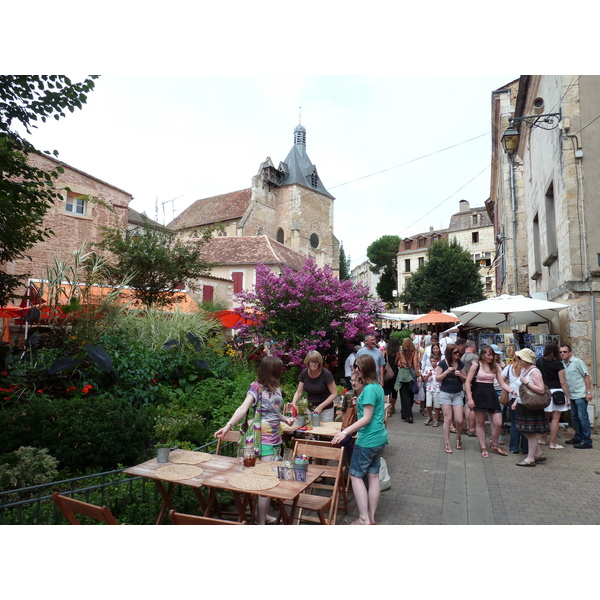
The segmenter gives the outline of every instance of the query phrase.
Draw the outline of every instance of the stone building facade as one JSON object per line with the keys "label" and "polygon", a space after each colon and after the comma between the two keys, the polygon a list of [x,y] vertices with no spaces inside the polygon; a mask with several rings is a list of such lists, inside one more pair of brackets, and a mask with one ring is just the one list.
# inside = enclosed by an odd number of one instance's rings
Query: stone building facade
{"label": "stone building facade", "polygon": [[[4,265],[4,270],[12,274],[29,272],[35,280],[43,278],[47,266],[57,255],[65,259],[70,256],[85,242],[99,242],[101,238],[101,227],[118,228],[125,229],[128,222],[128,206],[132,198],[131,194],[86,173],[46,155],[32,154],[28,159],[30,163],[46,171],[54,170],[59,165],[63,167],[64,173],[60,174],[55,184],[58,189],[63,189],[62,200],[57,202],[48,209],[44,219],[44,226],[53,230],[55,234],[43,241],[39,242],[26,253],[32,260],[23,259]],[[24,282],[23,288],[19,292],[24,293],[28,282]],[[71,191],[64,190],[67,186]]]}
{"label": "stone building facade", "polygon": [[468,200],[460,200],[460,211],[452,215],[447,233],[448,241],[455,240],[470,253],[473,259],[480,267],[479,271],[486,297],[494,297],[496,293],[495,277],[493,271],[493,263],[495,252],[495,243],[494,228],[487,211],[486,207],[477,207],[471,208]]}
{"label": "stone building facade", "polygon": [[[402,239],[400,243],[400,247],[397,256],[398,284],[398,296],[403,293],[407,282],[415,271],[425,263],[428,250],[432,243],[440,239],[447,239],[447,229],[435,230],[431,226],[429,232],[420,233],[416,235]],[[404,305],[399,305],[400,313],[411,314],[411,307]]]}
{"label": "stone building facade", "polygon": [[[574,354],[588,363],[595,391],[598,383],[598,369],[600,266],[600,123],[600,76],[540,75],[521,77],[506,88],[493,92],[493,167],[491,203],[499,242],[505,237],[513,237],[513,243],[498,249],[508,254],[506,262],[518,271],[517,286],[511,286],[511,279],[499,269],[499,287],[504,291],[542,298],[570,305],[553,324],[553,332],[560,333],[561,341],[573,346]],[[505,155],[501,141],[511,117],[520,134],[513,155]],[[514,214],[517,219],[516,236],[512,234]],[[516,205],[517,213],[509,210]]]}
{"label": "stone building facade", "polygon": [[378,297],[376,289],[378,283],[380,279],[380,274],[373,273],[370,269],[371,263],[367,260],[353,268],[351,271],[351,279],[354,284],[368,287],[372,296],[374,297]]}
{"label": "stone building facade", "polygon": [[[327,191],[314,165],[306,154],[306,130],[301,124],[294,129],[294,144],[285,160],[276,167],[269,156],[260,166],[249,188],[196,201],[169,224],[169,228],[180,230],[191,240],[200,236],[199,230],[206,226],[220,224],[222,229],[214,234],[216,239],[226,238],[230,240],[227,245],[214,245],[210,251],[214,261],[220,263],[219,272],[226,271],[237,272],[238,262],[229,262],[235,256],[245,256],[245,265],[256,264],[265,256],[264,243],[249,245],[248,238],[255,236],[266,238],[276,254],[293,264],[297,264],[297,256],[312,257],[320,267],[329,265],[337,275],[339,268],[339,244],[333,233],[334,197]],[[244,276],[244,289],[254,280],[254,273],[247,272]],[[227,249],[227,255],[220,256],[214,252],[220,248]],[[248,251],[253,248],[257,251],[256,257],[248,256]],[[293,253],[282,250],[280,245]]]}

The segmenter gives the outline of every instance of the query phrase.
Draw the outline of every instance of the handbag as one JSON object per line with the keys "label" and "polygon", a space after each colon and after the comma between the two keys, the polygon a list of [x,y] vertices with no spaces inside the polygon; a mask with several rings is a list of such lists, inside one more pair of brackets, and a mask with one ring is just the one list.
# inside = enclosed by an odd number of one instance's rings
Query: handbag
{"label": "handbag", "polygon": [[526,385],[522,384],[519,391],[522,404],[527,410],[543,410],[550,404],[551,396],[550,389],[544,384],[544,391],[541,395],[533,391]]}
{"label": "handbag", "polygon": [[559,406],[564,405],[566,401],[566,397],[563,391],[556,391],[552,392],[552,400],[554,404],[554,405]]}
{"label": "handbag", "polygon": [[344,414],[342,422],[341,430],[344,430],[351,425],[356,422],[357,418],[356,406],[353,404],[349,405]]}
{"label": "handbag", "polygon": [[258,391],[256,404],[251,406],[248,411],[246,417],[242,422],[241,427],[241,434],[238,443],[238,448],[249,447],[253,447],[255,456],[260,458],[261,452],[261,419],[262,397],[263,387],[261,384]]}
{"label": "handbag", "polygon": [[395,378],[395,374],[390,364],[389,365],[389,360],[386,356],[386,363],[384,369],[384,382],[388,382]]}
{"label": "handbag", "polygon": [[500,396],[499,400],[500,404],[504,406],[508,406],[509,402],[509,393],[505,390],[503,389]]}
{"label": "handbag", "polygon": [[379,473],[380,485],[380,491],[385,491],[391,487],[391,479],[388,471],[387,464],[384,458],[382,456],[380,459],[380,469]]}

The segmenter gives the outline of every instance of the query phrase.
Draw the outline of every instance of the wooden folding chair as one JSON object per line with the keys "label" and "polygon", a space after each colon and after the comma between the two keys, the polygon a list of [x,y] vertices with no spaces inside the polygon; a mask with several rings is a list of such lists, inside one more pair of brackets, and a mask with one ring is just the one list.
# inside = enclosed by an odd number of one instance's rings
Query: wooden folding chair
{"label": "wooden folding chair", "polygon": [[75,515],[77,514],[111,525],[119,525],[108,507],[104,506],[101,507],[81,501],[62,495],[58,492],[54,492],[52,498],[58,507],[65,516],[70,524],[75,525],[82,525]]}
{"label": "wooden folding chair", "polygon": [[[344,457],[342,463],[342,474],[339,483],[340,496],[343,501],[343,511],[348,514],[349,507],[349,490],[350,486],[349,465],[346,455],[346,451],[344,448]],[[335,477],[335,472],[337,468],[335,465],[320,465],[324,470],[323,479]],[[339,447],[337,446],[332,446],[330,441],[322,440],[301,440],[301,443],[308,444],[318,445],[326,447]],[[311,485],[315,489],[327,489],[332,490],[333,486],[329,483],[318,482]],[[339,506],[339,498],[338,500],[338,508]]]}
{"label": "wooden folding chair", "polygon": [[[298,511],[297,522],[308,521],[327,525],[336,524],[338,503],[341,486],[344,455],[344,449],[340,447],[335,447],[330,444],[315,443],[310,441],[298,440],[295,445],[295,455],[302,454],[313,460],[317,459],[336,462],[335,466],[329,465],[319,465],[324,471],[323,477],[327,477],[335,479],[332,486],[315,483],[311,484],[304,493],[300,494],[297,505]],[[304,515],[305,511],[313,511],[317,513],[317,517],[310,515]],[[331,495],[323,494],[323,492],[328,490],[332,491]]]}
{"label": "wooden folding chair", "polygon": [[223,437],[218,439],[216,449],[214,454],[221,454],[221,448],[225,442],[233,442],[238,443],[240,435],[240,431],[229,430]]}
{"label": "wooden folding chair", "polygon": [[169,512],[169,517],[173,525],[246,525],[246,521],[238,522],[240,521],[231,521],[220,519],[206,517],[186,514],[182,513],[178,513],[171,509]]}

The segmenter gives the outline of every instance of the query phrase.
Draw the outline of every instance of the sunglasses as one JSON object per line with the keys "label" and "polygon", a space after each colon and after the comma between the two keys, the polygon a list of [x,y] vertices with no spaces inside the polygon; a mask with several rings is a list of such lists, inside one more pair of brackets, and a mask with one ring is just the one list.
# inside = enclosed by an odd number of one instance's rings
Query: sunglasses
{"label": "sunglasses", "polygon": [[460,354],[460,352],[458,351],[454,351],[452,352],[453,356],[455,354]]}
{"label": "sunglasses", "polygon": [[360,370],[360,367],[355,363],[354,362],[353,367],[356,370]]}
{"label": "sunglasses", "polygon": [[568,354],[568,351],[559,351],[559,354]]}

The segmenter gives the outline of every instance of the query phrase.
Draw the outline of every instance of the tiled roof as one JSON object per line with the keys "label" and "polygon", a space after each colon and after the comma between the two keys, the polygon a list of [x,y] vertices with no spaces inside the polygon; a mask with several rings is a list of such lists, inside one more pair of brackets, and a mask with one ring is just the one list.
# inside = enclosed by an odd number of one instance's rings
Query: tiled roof
{"label": "tiled roof", "polygon": [[222,222],[242,217],[247,209],[251,199],[252,188],[245,189],[198,200],[186,209],[171,222],[168,227],[174,229],[186,228],[200,226],[218,222]]}
{"label": "tiled roof", "polygon": [[202,251],[203,259],[209,262],[231,265],[236,264],[256,264],[261,263],[269,265],[280,265],[284,264],[296,270],[300,270],[307,259],[307,257],[296,252],[268,237],[262,236],[217,237],[204,244]]}

